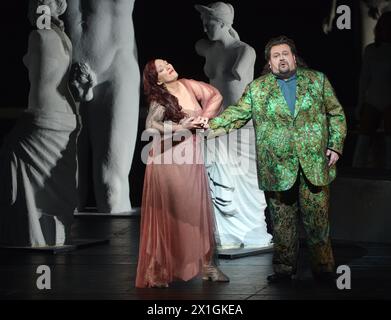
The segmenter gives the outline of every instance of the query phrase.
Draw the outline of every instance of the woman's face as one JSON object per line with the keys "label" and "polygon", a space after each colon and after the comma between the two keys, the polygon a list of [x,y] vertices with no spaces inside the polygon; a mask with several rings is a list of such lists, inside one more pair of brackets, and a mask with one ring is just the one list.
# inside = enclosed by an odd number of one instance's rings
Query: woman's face
{"label": "woman's face", "polygon": [[215,19],[209,19],[204,19],[203,21],[204,31],[207,35],[209,39],[209,40],[214,41],[219,40],[221,36],[222,31],[223,23]]}
{"label": "woman's face", "polygon": [[156,59],[155,61],[155,65],[158,76],[158,84],[172,82],[178,79],[178,74],[175,70],[171,64],[164,60],[160,59]]}

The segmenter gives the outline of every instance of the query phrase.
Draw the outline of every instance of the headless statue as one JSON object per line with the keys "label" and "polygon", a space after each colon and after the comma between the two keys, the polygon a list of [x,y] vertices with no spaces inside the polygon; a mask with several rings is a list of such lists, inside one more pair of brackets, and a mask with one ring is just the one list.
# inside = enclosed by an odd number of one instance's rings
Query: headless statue
{"label": "headless statue", "polygon": [[376,25],[378,19],[382,14],[386,12],[391,11],[391,0],[364,0],[360,2],[361,10],[361,18],[362,28],[361,26],[362,34],[362,47],[363,51],[368,44],[374,42],[374,33],[373,31]]}
{"label": "headless statue", "polygon": [[74,46],[73,61],[87,63],[96,74],[97,85],[94,89],[94,100],[81,105],[82,127],[78,145],[79,169],[79,210],[83,210],[87,202],[88,186],[88,172],[91,166],[91,157],[94,191],[98,211],[115,214],[131,212],[129,184],[129,175],[136,141],[139,109],[139,89],[140,79],[132,18],[134,0],[68,0],[68,9],[65,16],[66,30],[70,37]]}
{"label": "headless statue", "polygon": [[[359,6],[360,4],[361,20],[361,47],[363,52],[366,46],[374,41],[374,36],[373,31],[376,24],[377,20],[382,14],[386,12],[391,11],[391,0],[361,0]],[[331,32],[335,23],[337,6],[345,3],[337,0],[330,0],[330,12],[323,22],[323,25],[322,25],[324,33],[327,34]]]}
{"label": "headless statue", "polygon": [[[207,141],[207,166],[212,198],[214,205],[217,228],[217,237],[220,248],[257,247],[262,247],[270,245],[271,235],[267,233],[264,213],[266,206],[265,194],[258,188],[255,147],[255,135],[252,120],[245,127],[226,136]],[[234,15],[234,9],[229,3],[217,2],[206,6],[198,5],[194,7],[201,13],[204,29],[209,39],[200,39],[195,46],[197,53],[205,58],[204,71],[208,78],[210,83],[220,91],[223,97],[223,108],[236,103],[242,95],[246,86],[253,80],[256,55],[253,48],[240,40],[238,34],[232,27]]]}
{"label": "headless statue", "polygon": [[[380,66],[379,73],[376,69],[382,61],[390,61],[385,57],[389,56],[388,48],[379,50],[374,46],[375,36],[374,31],[379,18],[385,13],[391,11],[391,0],[363,0],[358,4],[360,5],[361,31],[361,46],[363,57],[360,79],[358,105],[356,106],[355,115],[358,121],[361,121],[369,116],[361,116],[360,114],[364,104],[369,105],[366,100],[367,91],[371,92],[369,100],[372,100],[371,108],[376,105],[376,108],[384,112],[383,108],[389,105],[383,101],[387,99],[387,89],[383,90],[383,86],[387,87],[387,76],[383,81],[385,66]],[[374,153],[371,147],[371,138],[369,134],[361,132],[358,136],[353,157],[352,166],[360,168],[373,166],[372,159]],[[323,25],[323,29],[326,34],[331,31],[335,22],[338,0],[331,0],[331,10]],[[385,169],[391,169],[391,137],[385,135],[386,158]],[[367,89],[371,83],[371,90]],[[381,86],[376,84],[381,82]],[[371,70],[375,65],[375,69]]]}
{"label": "headless statue", "polygon": [[[28,100],[28,106],[14,128],[6,138],[0,154],[0,243],[4,245],[30,247],[60,246],[70,242],[70,231],[77,202],[76,179],[76,141],[80,126],[77,107],[68,86],[70,75],[72,55],[72,48],[70,40],[63,31],[63,22],[58,18],[66,9],[66,0],[29,0],[29,18],[34,27],[37,23],[36,9],[43,4],[47,9],[44,18],[49,20],[48,29],[36,29],[29,34],[28,51],[23,60],[29,74],[30,88]],[[92,84],[87,81],[80,93],[91,90]],[[80,75],[74,75],[74,83],[79,84]],[[86,72],[86,78],[91,75]]]}

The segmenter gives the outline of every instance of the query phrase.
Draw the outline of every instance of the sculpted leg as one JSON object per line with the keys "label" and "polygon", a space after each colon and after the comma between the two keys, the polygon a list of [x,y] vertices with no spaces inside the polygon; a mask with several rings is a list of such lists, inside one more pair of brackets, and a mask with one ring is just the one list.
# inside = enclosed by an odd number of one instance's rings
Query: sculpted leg
{"label": "sculpted leg", "polygon": [[[139,96],[138,95],[139,86],[133,86],[131,80],[138,84],[138,70],[136,77],[133,71],[133,79],[124,79],[116,81],[116,87],[109,85],[102,85],[100,88],[100,98],[96,99],[101,103],[96,109],[92,108],[89,109],[90,138],[92,142],[93,156],[93,175],[97,205],[99,212],[119,213],[130,212],[131,206],[129,192],[129,173],[131,166],[137,133]],[[111,91],[111,95],[106,94]]]}
{"label": "sculpted leg", "polygon": [[82,104],[81,111],[81,116],[83,123],[82,129],[79,135],[77,145],[78,145],[77,152],[78,164],[77,171],[78,205],[78,211],[81,212],[84,210],[88,203],[89,181],[89,173],[91,153],[90,151],[91,145],[89,139],[89,128],[87,118],[87,112],[86,112],[89,107],[89,103],[84,103],[86,104]]}

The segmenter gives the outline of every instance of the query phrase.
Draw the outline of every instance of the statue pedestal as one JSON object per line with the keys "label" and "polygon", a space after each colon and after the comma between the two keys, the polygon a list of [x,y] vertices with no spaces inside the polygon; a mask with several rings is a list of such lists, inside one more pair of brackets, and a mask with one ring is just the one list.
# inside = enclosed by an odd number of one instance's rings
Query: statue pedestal
{"label": "statue pedestal", "polygon": [[81,216],[86,217],[84,216],[103,217],[108,217],[112,218],[119,217],[117,218],[129,217],[140,216],[141,212],[141,208],[135,207],[137,208],[132,208],[131,211],[127,212],[119,213],[103,213],[97,212],[96,208],[92,207],[87,207],[81,212],[75,212],[74,215],[76,217]]}
{"label": "statue pedestal", "polygon": [[221,259],[236,259],[251,256],[257,255],[265,253],[273,252],[273,244],[271,244],[271,245],[263,247],[255,248],[246,248],[224,249],[218,249],[218,257]]}
{"label": "statue pedestal", "polygon": [[8,250],[24,252],[35,253],[43,253],[58,254],[70,252],[79,249],[85,249],[83,248],[99,245],[108,244],[110,240],[108,239],[74,239],[71,243],[61,246],[54,246],[32,247],[20,247],[8,246],[0,245],[0,250]]}

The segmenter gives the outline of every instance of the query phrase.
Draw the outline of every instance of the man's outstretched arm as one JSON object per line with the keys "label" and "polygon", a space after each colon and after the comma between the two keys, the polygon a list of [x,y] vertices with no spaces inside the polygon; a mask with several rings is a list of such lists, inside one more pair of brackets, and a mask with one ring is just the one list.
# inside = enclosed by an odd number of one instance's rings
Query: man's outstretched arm
{"label": "man's outstretched arm", "polygon": [[224,130],[227,134],[233,130],[238,129],[244,126],[252,117],[252,102],[251,91],[250,86],[248,86],[240,99],[236,105],[232,105],[226,108],[219,116],[212,119],[209,123],[209,128],[215,131],[220,130],[218,131]]}

